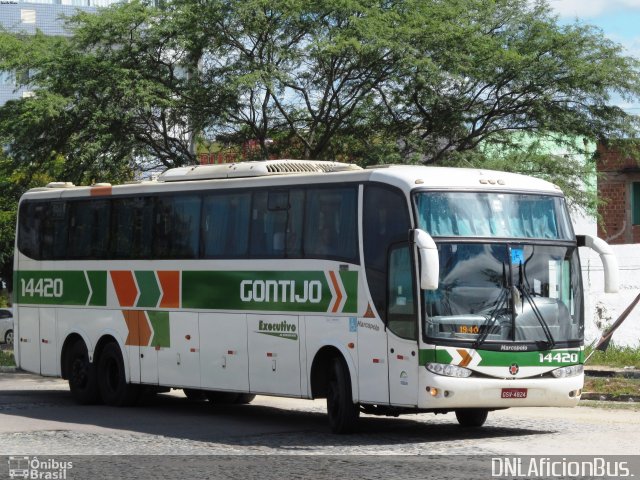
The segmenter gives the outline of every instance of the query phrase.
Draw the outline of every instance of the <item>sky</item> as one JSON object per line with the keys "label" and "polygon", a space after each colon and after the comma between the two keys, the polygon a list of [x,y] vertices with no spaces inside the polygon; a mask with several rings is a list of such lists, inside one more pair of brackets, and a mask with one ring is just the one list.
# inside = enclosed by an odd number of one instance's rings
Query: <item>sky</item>
{"label": "sky", "polygon": [[[577,20],[583,23],[593,25],[601,29],[608,38],[624,46],[627,54],[640,59],[640,0],[548,0],[550,5],[558,16],[561,23],[571,23]],[[616,103],[629,112],[635,114],[640,114],[640,101],[630,104],[626,104],[620,99]]]}

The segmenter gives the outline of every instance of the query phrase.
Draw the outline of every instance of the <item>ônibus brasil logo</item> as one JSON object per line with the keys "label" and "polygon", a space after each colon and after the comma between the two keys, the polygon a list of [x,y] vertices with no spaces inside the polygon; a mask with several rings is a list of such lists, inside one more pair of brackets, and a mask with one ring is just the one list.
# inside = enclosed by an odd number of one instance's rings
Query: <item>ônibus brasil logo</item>
{"label": "\u00f4nibus brasil logo", "polygon": [[257,333],[274,336],[287,339],[296,340],[298,339],[297,329],[296,325],[285,321],[275,322],[271,322],[260,320],[258,325],[258,329]]}
{"label": "\u00f4nibus brasil logo", "polygon": [[68,477],[67,472],[73,468],[73,462],[69,461],[61,461],[49,458],[44,460],[39,460],[38,457],[20,456],[10,456],[8,460],[9,470],[9,478],[14,479],[20,478],[27,479],[60,480],[66,480]]}

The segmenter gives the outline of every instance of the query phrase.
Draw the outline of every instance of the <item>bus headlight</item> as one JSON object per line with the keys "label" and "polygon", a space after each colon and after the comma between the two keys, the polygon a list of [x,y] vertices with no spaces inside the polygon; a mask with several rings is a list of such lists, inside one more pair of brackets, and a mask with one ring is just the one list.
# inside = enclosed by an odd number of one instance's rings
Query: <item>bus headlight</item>
{"label": "bus headlight", "polygon": [[449,364],[431,363],[427,363],[426,368],[431,372],[440,375],[452,377],[464,378],[468,377],[473,373],[469,369]]}
{"label": "bus headlight", "polygon": [[551,372],[555,378],[562,378],[576,376],[582,374],[584,370],[584,368],[582,364],[578,365],[575,365],[563,367],[556,369]]}

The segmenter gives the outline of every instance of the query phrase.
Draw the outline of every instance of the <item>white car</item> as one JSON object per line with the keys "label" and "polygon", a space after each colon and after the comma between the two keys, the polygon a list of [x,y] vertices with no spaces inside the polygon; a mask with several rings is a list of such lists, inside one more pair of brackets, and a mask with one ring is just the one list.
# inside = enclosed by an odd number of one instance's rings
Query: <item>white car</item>
{"label": "white car", "polygon": [[11,308],[0,308],[0,343],[4,343],[12,345],[14,340],[13,336],[14,332],[13,315]]}

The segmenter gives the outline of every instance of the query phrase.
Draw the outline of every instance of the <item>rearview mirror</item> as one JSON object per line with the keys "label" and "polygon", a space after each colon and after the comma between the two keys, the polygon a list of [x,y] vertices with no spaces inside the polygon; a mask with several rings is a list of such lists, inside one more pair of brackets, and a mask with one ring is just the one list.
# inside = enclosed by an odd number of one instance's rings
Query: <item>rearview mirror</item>
{"label": "rearview mirror", "polygon": [[412,239],[418,250],[420,269],[420,287],[424,290],[437,290],[439,281],[439,257],[437,247],[432,237],[426,232],[419,229],[412,230]]}

